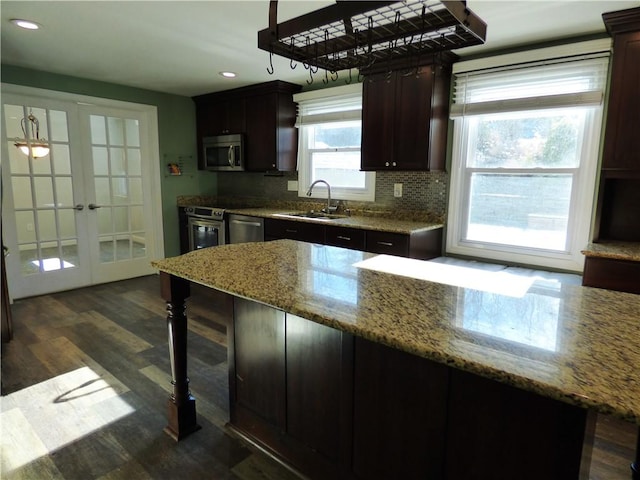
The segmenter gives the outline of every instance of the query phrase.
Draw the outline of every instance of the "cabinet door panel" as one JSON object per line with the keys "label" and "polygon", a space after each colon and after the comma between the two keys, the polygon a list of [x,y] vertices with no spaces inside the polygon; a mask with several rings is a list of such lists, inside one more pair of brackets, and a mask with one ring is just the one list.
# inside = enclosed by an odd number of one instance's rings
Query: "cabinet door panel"
{"label": "cabinet door panel", "polygon": [[393,81],[393,75],[387,79],[387,74],[374,74],[366,77],[363,86],[362,139],[361,152],[362,156],[361,165],[361,170],[383,170],[387,168],[392,168],[393,147],[394,143],[393,127],[395,102],[395,87]]}
{"label": "cabinet door panel", "polygon": [[[309,321],[287,313],[287,358],[286,362],[287,374],[287,433],[302,442],[307,446],[333,460],[338,461],[342,458],[350,458],[350,432],[351,394],[350,356],[352,337],[332,328]],[[346,343],[344,347],[346,351],[343,355],[343,338]]]}
{"label": "cabinet door panel", "polygon": [[247,114],[246,123],[246,166],[247,170],[258,171],[276,170],[276,137],[277,93],[272,94],[256,96],[248,98],[246,110]]}
{"label": "cabinet door panel", "polygon": [[395,157],[398,170],[413,170],[428,167],[428,155],[430,144],[430,133],[432,86],[432,71],[430,65],[408,73],[397,72],[396,77],[395,127],[394,134]]}
{"label": "cabinet door panel", "polygon": [[236,401],[242,406],[251,410],[271,424],[279,427],[284,430],[286,423],[285,396],[285,315],[282,311],[253,302],[234,297],[234,334]]}
{"label": "cabinet door panel", "polygon": [[405,480],[416,479],[443,479],[443,464],[445,453],[446,408],[449,375],[447,367],[415,356],[356,337],[354,357],[354,443],[353,466],[357,478],[371,480],[396,478]]}
{"label": "cabinet door panel", "polygon": [[640,169],[640,134],[640,86],[640,31],[615,35],[610,95],[605,134],[605,144],[603,158],[603,169]]}

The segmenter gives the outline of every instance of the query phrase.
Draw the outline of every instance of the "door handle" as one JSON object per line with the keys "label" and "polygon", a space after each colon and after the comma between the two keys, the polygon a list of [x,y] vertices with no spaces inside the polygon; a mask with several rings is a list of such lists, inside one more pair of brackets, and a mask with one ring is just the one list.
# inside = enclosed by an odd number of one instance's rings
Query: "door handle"
{"label": "door handle", "polygon": [[88,206],[88,207],[90,210],[94,210],[102,207],[100,205],[96,205],[92,203],[91,202]]}
{"label": "door handle", "polygon": [[82,211],[84,209],[84,205],[82,204],[78,204],[73,207],[74,210]]}

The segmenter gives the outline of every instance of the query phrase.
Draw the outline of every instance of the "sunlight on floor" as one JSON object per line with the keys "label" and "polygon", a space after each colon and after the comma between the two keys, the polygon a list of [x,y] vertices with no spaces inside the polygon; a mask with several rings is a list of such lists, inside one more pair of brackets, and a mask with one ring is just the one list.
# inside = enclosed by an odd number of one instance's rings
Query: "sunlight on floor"
{"label": "sunlight on floor", "polygon": [[47,271],[60,270],[62,262],[62,268],[68,268],[75,267],[75,265],[66,261],[62,260],[59,258],[47,258],[42,260],[34,260],[30,262],[38,269],[42,263],[42,270]]}
{"label": "sunlight on floor", "polygon": [[2,411],[0,415],[1,459],[2,473],[6,474],[83,437],[136,411],[120,397],[128,388],[109,374],[100,375],[88,367],[83,367],[13,393],[1,398]]}
{"label": "sunlight on floor", "polygon": [[358,268],[368,269],[428,281],[504,295],[514,297],[521,297],[525,295],[533,283],[535,278],[516,275],[503,271],[488,271],[480,269],[413,259],[386,255],[378,255],[372,258],[353,264]]}

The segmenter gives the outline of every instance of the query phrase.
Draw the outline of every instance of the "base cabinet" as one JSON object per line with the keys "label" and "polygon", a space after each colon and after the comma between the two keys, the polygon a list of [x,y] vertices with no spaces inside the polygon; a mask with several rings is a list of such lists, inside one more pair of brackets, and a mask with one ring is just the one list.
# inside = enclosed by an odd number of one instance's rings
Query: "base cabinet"
{"label": "base cabinet", "polygon": [[364,480],[411,479],[444,479],[444,465],[446,421],[449,368],[385,346],[356,338],[354,372],[354,408],[353,437],[354,441],[353,470],[356,478]]}
{"label": "base cabinet", "polygon": [[281,239],[289,239],[319,244],[336,246],[380,254],[386,254],[426,260],[441,256],[442,252],[442,241],[443,229],[439,228],[430,230],[418,231],[407,234],[359,229],[331,225],[267,218],[264,223],[264,237],[265,241]]}
{"label": "base cabinet", "polygon": [[417,479],[540,480],[565,480],[587,478],[595,419],[587,410],[554,400],[369,341],[250,300],[234,298],[234,322],[229,329],[230,402],[231,422],[235,429],[312,479]]}

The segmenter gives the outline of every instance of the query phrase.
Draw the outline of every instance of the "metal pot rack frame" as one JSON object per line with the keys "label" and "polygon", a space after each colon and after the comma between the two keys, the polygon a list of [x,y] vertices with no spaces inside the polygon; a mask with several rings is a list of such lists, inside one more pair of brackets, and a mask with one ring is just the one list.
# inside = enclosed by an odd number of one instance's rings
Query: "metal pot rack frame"
{"label": "metal pot rack frame", "polygon": [[[391,65],[428,55],[433,58],[440,53],[484,43],[486,35],[486,23],[467,8],[465,0],[450,1],[438,0],[376,1],[346,1],[336,0],[335,4],[278,24],[277,19],[278,0],[271,0],[269,8],[269,27],[258,32],[258,48],[270,52],[270,66],[266,69],[270,74],[274,73],[272,59],[274,54],[291,59],[290,68],[295,69],[294,61],[302,63],[305,69],[310,70],[310,79],[321,68],[331,73],[332,80],[337,80],[337,71],[348,70],[351,81],[351,69],[355,68],[361,71],[383,64]],[[329,78],[325,72],[325,84]]]}

